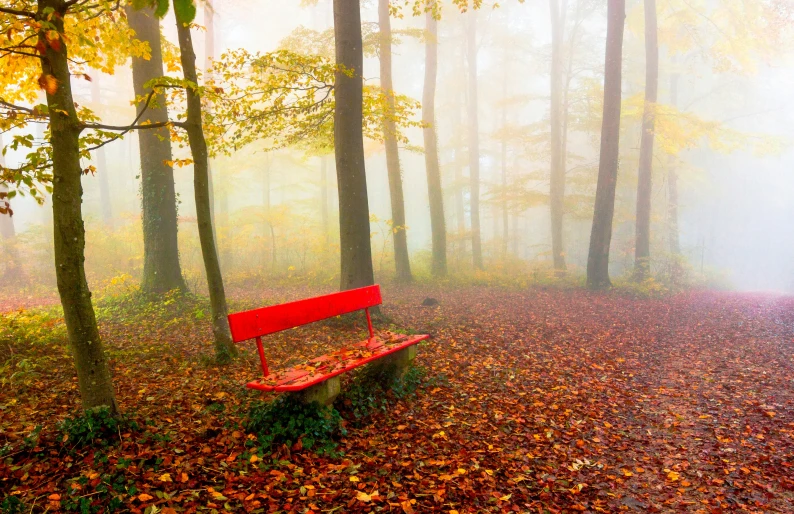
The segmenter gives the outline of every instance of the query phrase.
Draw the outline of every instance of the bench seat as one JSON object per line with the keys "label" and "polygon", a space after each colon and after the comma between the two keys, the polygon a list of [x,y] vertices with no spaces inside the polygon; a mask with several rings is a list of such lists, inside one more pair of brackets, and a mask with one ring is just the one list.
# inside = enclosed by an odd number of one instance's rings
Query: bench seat
{"label": "bench seat", "polygon": [[429,335],[407,335],[386,331],[377,331],[374,337],[311,360],[306,363],[272,373],[260,379],[247,383],[248,388],[264,391],[283,392],[293,392],[300,391],[358,367],[409,347],[427,339]]}

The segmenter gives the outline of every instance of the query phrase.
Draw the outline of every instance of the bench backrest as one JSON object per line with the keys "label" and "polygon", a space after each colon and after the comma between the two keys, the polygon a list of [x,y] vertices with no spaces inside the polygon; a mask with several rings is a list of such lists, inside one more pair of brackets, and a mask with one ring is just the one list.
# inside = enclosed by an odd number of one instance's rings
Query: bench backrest
{"label": "bench backrest", "polygon": [[233,342],[240,342],[273,333],[378,305],[382,303],[379,285],[365,287],[321,296],[232,314],[228,316]]}

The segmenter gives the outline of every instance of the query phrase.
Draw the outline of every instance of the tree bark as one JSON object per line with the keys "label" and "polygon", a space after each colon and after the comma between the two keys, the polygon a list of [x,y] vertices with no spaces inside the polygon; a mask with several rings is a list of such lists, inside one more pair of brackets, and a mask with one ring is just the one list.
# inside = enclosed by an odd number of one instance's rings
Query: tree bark
{"label": "tree bark", "polygon": [[396,278],[397,282],[406,283],[412,281],[407,241],[407,228],[405,218],[404,195],[396,134],[396,127],[394,119],[395,105],[392,75],[391,28],[389,7],[389,0],[378,0],[380,81],[383,91],[386,96],[386,112],[384,113],[383,126],[392,218],[392,232],[395,258]]}
{"label": "tree bark", "polygon": [[439,161],[435,113],[435,100],[437,79],[438,57],[438,22],[432,10],[426,13],[426,56],[422,106],[422,118],[425,125],[423,129],[423,136],[425,151],[425,160],[428,188],[432,242],[432,256],[431,271],[434,276],[442,277],[447,275],[447,248],[446,225],[443,201],[443,193]]}
{"label": "tree bark", "polygon": [[619,139],[621,104],[622,78],[622,47],[625,17],[625,0],[608,0],[608,9],[607,38],[605,56],[605,73],[604,98],[599,167],[594,213],[589,249],[587,271],[587,286],[593,289],[603,289],[611,286],[608,267],[619,159]]}
{"label": "tree bark", "polygon": [[[550,211],[553,265],[557,275],[564,275],[566,268],[563,239],[564,195],[565,191],[565,170],[563,156],[562,97],[563,89],[562,84],[563,64],[562,60],[564,23],[564,11],[561,12],[558,0],[550,0],[552,46],[550,84],[551,100],[550,110],[551,148],[550,195]],[[567,2],[563,1],[563,9],[567,11]]]}
{"label": "tree bark", "polygon": [[467,39],[468,83],[468,131],[470,182],[470,193],[472,253],[474,268],[483,270],[483,263],[481,241],[480,204],[479,135],[478,110],[478,82],[476,35],[476,10],[472,9],[468,12]]}
{"label": "tree bark", "polygon": [[[678,200],[677,171],[674,166],[675,158],[671,155],[668,160],[668,234],[670,251],[675,257],[681,253],[680,246],[678,220]],[[670,102],[673,107],[678,107],[678,86],[680,75],[675,69],[670,77]],[[671,64],[676,65],[674,58]]]}
{"label": "tree bark", "polygon": [[[78,378],[78,383],[84,410],[107,406],[114,415],[118,412],[111,375],[98,329],[84,267],[85,233],[81,207],[82,195],[79,138],[81,130],[71,89],[67,42],[63,36],[64,17],[68,8],[64,0],[39,0],[37,15],[38,20],[49,19],[59,34],[61,46],[57,51],[48,44],[44,31],[39,32],[39,40],[46,48],[41,63],[42,74],[54,76],[58,88],[46,94],[50,115],[50,139],[53,163],[53,193],[54,250],[57,284]],[[58,16],[51,16],[47,8],[53,9]]]}
{"label": "tree bark", "polygon": [[645,20],[646,76],[644,108],[641,139],[638,178],[636,213],[635,265],[634,276],[635,280],[641,281],[647,278],[650,272],[650,226],[652,182],[652,168],[655,122],[655,115],[654,111],[658,93],[658,52],[656,0],[644,0]]}
{"label": "tree bark", "polygon": [[[205,0],[204,5],[204,21],[205,27],[204,52],[204,75],[205,81],[210,76],[211,72],[212,59],[214,58],[215,48],[214,13],[214,8],[210,0]],[[217,224],[215,200],[215,190],[212,163],[208,161],[208,186],[210,206],[210,216],[214,240],[220,245],[219,239],[217,233]]]}
{"label": "tree bark", "polygon": [[340,69],[335,75],[334,143],[338,185],[341,263],[340,289],[345,290],[374,284],[374,276],[371,251],[369,213],[362,130],[363,86],[363,49],[361,29],[360,0],[334,0],[334,26],[336,63],[353,72],[351,76]]}
{"label": "tree bark", "polygon": [[[176,199],[173,168],[168,163],[173,160],[169,128],[138,130],[138,138],[141,168],[141,189],[144,256],[143,274],[141,288],[144,294],[157,295],[176,289],[182,291],[187,289],[181,270],[178,245],[178,228]],[[151,8],[136,10],[127,5],[125,10],[129,24],[139,40],[148,42],[151,51],[150,60],[132,57],[133,84],[135,95],[140,98],[148,95],[152,89],[143,87],[148,81],[164,75],[164,71],[160,41],[161,37],[159,21]],[[168,114],[164,96],[160,93],[153,100],[157,107],[149,107],[143,119],[155,123],[168,121]]]}
{"label": "tree bark", "polygon": [[[209,180],[209,164],[207,147],[203,132],[201,99],[193,88],[186,88],[187,112],[184,124],[193,159],[194,173],[194,189],[198,229],[203,260],[206,272],[211,305],[215,350],[216,359],[220,363],[226,363],[235,355],[236,350],[232,342],[227,317],[228,313],[223,281],[212,226],[210,211]],[[189,25],[176,21],[182,69],[185,79],[197,84],[197,76],[195,63],[196,59]]]}

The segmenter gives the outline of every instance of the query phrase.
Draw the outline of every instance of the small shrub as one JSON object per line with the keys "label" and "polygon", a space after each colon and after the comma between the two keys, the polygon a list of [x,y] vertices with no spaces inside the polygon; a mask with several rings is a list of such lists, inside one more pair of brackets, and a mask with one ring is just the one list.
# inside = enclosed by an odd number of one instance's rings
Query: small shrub
{"label": "small shrub", "polygon": [[425,375],[424,368],[412,366],[400,377],[394,378],[394,365],[371,365],[365,367],[355,374],[354,378],[337,399],[336,403],[340,411],[355,422],[359,423],[377,410],[386,411],[394,400],[412,396],[420,386]]}
{"label": "small shrub", "polygon": [[0,504],[0,514],[23,514],[26,510],[24,503],[20,499],[15,496],[7,496]]}
{"label": "small shrub", "polygon": [[82,447],[98,443],[102,446],[110,445],[117,439],[122,428],[128,428],[137,429],[137,423],[131,421],[125,417],[114,417],[107,407],[103,407],[86,411],[76,416],[65,419],[58,424],[58,428],[64,435],[63,443],[68,443],[73,447]]}
{"label": "small shrub", "polygon": [[337,445],[332,438],[337,434],[345,432],[341,425],[341,417],[335,409],[322,406],[316,403],[305,404],[292,395],[283,395],[270,402],[256,402],[250,409],[244,427],[248,432],[255,434],[263,447],[269,449],[282,444],[291,446],[300,440],[303,447],[307,449],[313,449],[319,454],[332,454]]}

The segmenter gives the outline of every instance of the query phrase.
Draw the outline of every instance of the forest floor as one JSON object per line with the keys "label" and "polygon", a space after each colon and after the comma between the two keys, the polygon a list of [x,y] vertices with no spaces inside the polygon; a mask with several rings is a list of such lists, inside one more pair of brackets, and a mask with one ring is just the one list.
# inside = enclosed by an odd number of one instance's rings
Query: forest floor
{"label": "forest floor", "polygon": [[[202,309],[176,315],[167,304],[135,315],[118,303],[97,309],[103,335],[110,356],[120,408],[141,426],[120,431],[115,444],[102,448],[72,448],[55,423],[74,413],[79,402],[75,374],[63,344],[38,345],[26,371],[0,389],[0,498],[9,510],[24,503],[24,512],[77,510],[98,511],[115,504],[125,511],[145,514],[201,511],[392,512],[794,512],[794,298],[774,295],[692,292],[659,299],[639,299],[581,291],[539,290],[514,291],[480,287],[449,289],[426,286],[384,287],[384,313],[398,326],[433,335],[419,350],[417,363],[426,369],[423,386],[411,397],[395,401],[387,411],[377,411],[360,424],[348,421],[346,434],[338,438],[338,456],[319,456],[309,450],[283,446],[259,459],[241,426],[250,401],[261,396],[243,388],[259,370],[253,344],[246,345],[239,361],[221,369],[208,363],[210,329]],[[363,327],[320,324],[266,338],[265,350],[274,369],[354,340]],[[317,294],[318,288],[231,292],[234,310]],[[42,329],[64,338],[57,320]],[[420,306],[427,295],[440,300],[437,307]]]}

